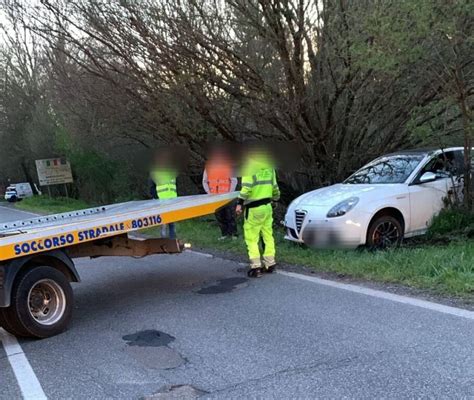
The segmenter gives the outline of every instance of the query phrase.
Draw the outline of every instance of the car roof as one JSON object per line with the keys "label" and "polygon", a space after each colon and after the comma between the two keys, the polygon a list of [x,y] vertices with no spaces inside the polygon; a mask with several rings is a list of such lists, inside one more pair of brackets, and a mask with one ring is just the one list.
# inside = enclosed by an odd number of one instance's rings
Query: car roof
{"label": "car roof", "polygon": [[425,148],[421,148],[413,149],[402,150],[395,152],[383,155],[383,157],[393,156],[406,155],[427,155],[443,151],[463,150],[463,147],[448,147],[444,148],[436,147],[429,147]]}

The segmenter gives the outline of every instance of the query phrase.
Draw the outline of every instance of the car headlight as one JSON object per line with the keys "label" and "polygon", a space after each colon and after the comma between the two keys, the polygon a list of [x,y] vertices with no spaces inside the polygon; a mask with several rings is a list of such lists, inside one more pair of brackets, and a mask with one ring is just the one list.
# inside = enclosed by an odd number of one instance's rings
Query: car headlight
{"label": "car headlight", "polygon": [[336,217],[345,215],[347,213],[354,208],[359,201],[359,197],[352,197],[350,198],[345,200],[339,203],[330,209],[326,216],[329,218]]}

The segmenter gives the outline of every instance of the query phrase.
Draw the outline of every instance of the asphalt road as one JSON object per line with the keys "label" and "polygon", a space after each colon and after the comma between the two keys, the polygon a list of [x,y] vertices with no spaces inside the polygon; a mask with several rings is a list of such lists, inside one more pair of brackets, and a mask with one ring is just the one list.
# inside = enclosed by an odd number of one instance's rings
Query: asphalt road
{"label": "asphalt road", "polygon": [[[241,264],[188,252],[180,255],[147,257],[143,259],[120,258],[82,259],[76,262],[83,281],[74,285],[75,305],[73,324],[65,334],[39,341],[21,340],[20,344],[47,397],[53,399],[136,399],[168,391],[167,396],[159,394],[155,398],[189,398],[200,395],[204,398],[332,398],[474,398],[474,320],[341,289],[275,273],[257,280],[246,280]],[[20,390],[8,358],[0,347],[0,399],[21,399]],[[21,218],[24,214],[0,207],[0,221]]]}

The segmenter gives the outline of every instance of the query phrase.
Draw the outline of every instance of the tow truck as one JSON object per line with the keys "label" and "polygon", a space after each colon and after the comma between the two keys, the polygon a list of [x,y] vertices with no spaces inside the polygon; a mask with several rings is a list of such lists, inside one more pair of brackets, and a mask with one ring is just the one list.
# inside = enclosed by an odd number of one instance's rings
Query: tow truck
{"label": "tow truck", "polygon": [[134,201],[51,215],[41,216],[0,224],[0,326],[16,336],[25,337],[44,338],[56,335],[66,330],[72,318],[73,304],[73,291],[70,283],[81,281],[72,259],[81,257],[124,256],[143,257],[153,254],[167,254],[180,253],[188,246],[179,240],[166,238],[140,238],[132,233],[140,230],[211,214],[237,197],[237,192],[224,194],[185,196],[167,200],[156,200]]}

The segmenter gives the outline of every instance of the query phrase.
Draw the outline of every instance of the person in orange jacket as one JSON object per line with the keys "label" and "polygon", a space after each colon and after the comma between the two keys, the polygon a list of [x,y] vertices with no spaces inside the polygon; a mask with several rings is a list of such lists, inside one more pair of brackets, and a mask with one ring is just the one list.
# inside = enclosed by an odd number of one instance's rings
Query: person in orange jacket
{"label": "person in orange jacket", "polygon": [[[224,148],[219,147],[214,149],[211,153],[204,170],[202,182],[205,191],[209,194],[220,194],[235,191],[238,181],[235,175],[235,171],[231,157]],[[237,237],[237,228],[235,214],[235,204],[230,203],[216,211],[215,215],[221,230],[221,236],[218,240],[222,240],[230,237],[233,238]]]}

